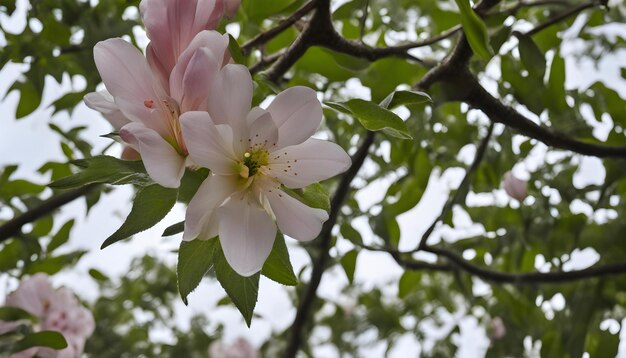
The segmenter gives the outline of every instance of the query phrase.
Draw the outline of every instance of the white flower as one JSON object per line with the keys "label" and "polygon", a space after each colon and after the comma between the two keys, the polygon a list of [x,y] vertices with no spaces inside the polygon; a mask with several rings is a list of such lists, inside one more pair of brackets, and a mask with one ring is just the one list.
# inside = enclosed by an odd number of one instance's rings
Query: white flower
{"label": "white flower", "polygon": [[301,188],[341,173],[349,167],[350,159],[343,149],[334,143],[311,138],[319,126],[322,118],[322,109],[314,91],[305,87],[293,87],[279,94],[267,109],[251,108],[253,85],[248,69],[239,65],[227,65],[221,70],[214,83],[208,103],[209,112],[186,112],[180,118],[182,132],[192,161],[211,170],[211,174],[200,187],[189,205],[186,216],[184,240],[209,239],[218,235],[226,258],[233,269],[241,275],[248,276],[258,272],[271,251],[276,232],[275,219],[282,233],[302,241],[312,240],[319,234],[323,222],[329,218],[324,210],[311,208],[284,192],[281,187]]}

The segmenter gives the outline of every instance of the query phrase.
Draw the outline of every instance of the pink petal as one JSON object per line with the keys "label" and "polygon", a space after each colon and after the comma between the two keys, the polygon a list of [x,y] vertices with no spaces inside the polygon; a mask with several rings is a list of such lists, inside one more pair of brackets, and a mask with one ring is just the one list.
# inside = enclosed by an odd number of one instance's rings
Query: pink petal
{"label": "pink petal", "polygon": [[[213,81],[223,64],[224,54],[228,46],[228,38],[214,31],[202,31],[193,40],[185,51],[180,56],[172,71],[169,79],[171,96],[182,104],[182,111],[197,110],[206,110],[206,108],[199,108],[200,103],[206,105],[206,100]],[[184,102],[183,97],[188,98],[186,102],[195,103],[196,107]]]}
{"label": "pink petal", "polygon": [[223,12],[223,5],[216,4],[216,0],[187,0],[183,1],[161,0],[142,0],[140,7],[142,18],[145,25],[148,37],[151,41],[155,53],[167,72],[171,72],[179,57],[198,33],[204,30],[214,29],[218,24]]}
{"label": "pink petal", "polygon": [[236,133],[241,133],[246,124],[246,117],[251,107],[253,88],[253,84],[251,76],[247,68],[241,65],[229,64],[221,70],[214,83],[208,105],[211,116],[216,124],[229,124]]}
{"label": "pink petal", "polygon": [[279,229],[282,233],[300,241],[309,241],[317,237],[322,229],[322,225],[328,218],[327,212],[321,209],[312,208],[306,205],[279,189],[269,189],[264,192],[276,217]]}
{"label": "pink petal", "polygon": [[184,113],[180,118],[180,122],[183,135],[191,159],[197,164],[208,168],[215,173],[223,175],[238,174],[237,163],[237,158],[233,151],[232,143],[233,139],[232,129],[226,125],[222,125],[216,126],[207,112],[194,111]]}
{"label": "pink petal", "polygon": [[169,89],[169,81],[170,73],[171,69],[167,69],[165,65],[162,62],[156,54],[152,43],[148,43],[146,50],[146,55],[147,61],[153,73],[158,80],[162,88]]}
{"label": "pink petal", "polygon": [[[119,38],[115,38],[99,42],[94,48],[94,57],[96,65],[104,83],[125,116],[131,120],[145,122],[150,122],[151,110],[144,105],[146,100],[157,101],[162,94],[161,88],[156,87],[149,67],[145,58],[140,51],[129,43]],[[123,104],[117,100],[122,100]]]}
{"label": "pink petal", "polygon": [[210,239],[218,235],[217,217],[214,215],[215,209],[221,205],[227,198],[237,191],[237,178],[229,176],[210,175],[201,185],[188,206],[185,219],[185,228],[183,236],[183,240],[188,241],[195,239],[205,240]]}
{"label": "pink petal", "polygon": [[279,148],[302,143],[314,134],[319,127],[322,119],[322,108],[315,91],[307,87],[300,86],[296,86],[279,93],[267,109],[271,114],[274,121],[279,129],[279,142],[276,146]]}
{"label": "pink petal", "polygon": [[115,130],[119,130],[121,127],[130,122],[119,109],[112,96],[108,91],[104,90],[103,91],[91,92],[84,96],[84,101],[86,106],[101,113],[111,124]]}
{"label": "pink petal", "polygon": [[281,183],[290,188],[300,188],[332,177],[343,172],[348,169],[351,163],[351,159],[341,147],[334,143],[318,139],[310,138],[302,144],[291,146],[277,150],[271,153],[270,158],[270,163],[268,167],[268,175],[272,176],[278,179]]}
{"label": "pink petal", "polygon": [[243,198],[235,196],[217,210],[219,221],[219,238],[226,259],[230,265],[238,274],[246,277],[260,271],[272,248],[276,233],[276,227],[272,219],[266,211],[255,203]]}
{"label": "pink petal", "polygon": [[185,167],[185,158],[179,154],[176,150],[155,131],[139,123],[129,123],[120,130],[120,137],[139,151],[147,172],[154,181],[162,186],[170,188],[177,188],[184,173]]}
{"label": "pink petal", "polygon": [[225,11],[225,15],[229,18],[233,18],[236,14],[240,5],[241,1],[242,0],[222,0],[224,1]]}

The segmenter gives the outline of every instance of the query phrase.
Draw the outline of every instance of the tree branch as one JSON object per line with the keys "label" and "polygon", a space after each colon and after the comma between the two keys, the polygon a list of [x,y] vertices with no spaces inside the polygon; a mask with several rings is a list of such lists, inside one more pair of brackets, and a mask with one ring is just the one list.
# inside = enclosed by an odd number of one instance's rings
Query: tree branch
{"label": "tree branch", "polygon": [[539,25],[524,34],[528,36],[531,36],[553,25],[562,21],[567,18],[584,10],[593,7],[597,5],[596,1],[592,1],[585,3],[583,3],[551,18],[545,22]]}
{"label": "tree branch", "polygon": [[253,48],[266,43],[281,33],[315,8],[316,2],[315,0],[311,0],[304,5],[287,18],[282,20],[274,27],[256,36],[241,46],[241,51],[245,54],[249,53]]}
{"label": "tree branch", "polygon": [[433,253],[441,257],[445,257],[451,264],[469,273],[487,281],[498,283],[508,283],[516,285],[520,285],[546,283],[566,283],[574,281],[606,276],[626,274],[626,262],[591,267],[586,269],[562,272],[550,272],[544,273],[540,272],[520,273],[509,273],[494,271],[474,265],[470,263],[454,252],[443,248],[428,247],[423,250]]}
{"label": "tree branch", "polygon": [[468,75],[462,80],[465,87],[469,89],[468,93],[464,100],[468,104],[482,111],[493,121],[504,124],[509,127],[528,137],[538,140],[551,147],[568,150],[577,153],[590,156],[603,157],[626,157],[626,146],[616,147],[580,141],[558,132],[550,130],[535,123],[509,106],[503,104],[489,93],[479,84],[477,79],[473,75]]}
{"label": "tree branch", "polygon": [[362,143],[357,151],[352,158],[352,163],[350,167],[343,175],[340,183],[331,201],[331,208],[328,221],[325,222],[321,232],[317,239],[319,247],[319,256],[313,260],[313,264],[311,278],[307,287],[300,301],[293,324],[289,330],[291,332],[288,343],[284,356],[288,358],[292,358],[296,356],[302,344],[306,324],[310,316],[310,312],[315,299],[317,298],[316,293],[320,283],[328,261],[332,235],[332,230],[338,218],[341,208],[347,197],[350,190],[351,183],[362,166],[371,146],[374,143],[375,133],[368,131]]}
{"label": "tree branch", "polygon": [[36,207],[10,220],[1,226],[0,227],[0,243],[20,233],[23,226],[49,214],[64,205],[78,198],[88,194],[98,188],[99,184],[91,184],[73,190],[64,192],[58,195],[52,197],[44,201]]}
{"label": "tree branch", "polygon": [[440,214],[433,222],[423,234],[415,251],[423,250],[427,245],[427,241],[439,222],[445,218],[445,217],[456,203],[461,199],[461,194],[466,192],[466,188],[469,188],[471,176],[476,171],[483,159],[493,132],[494,123],[492,122],[489,127],[486,135],[482,140],[476,151],[474,159],[470,167],[467,171],[458,188],[453,196],[449,198],[442,209]]}

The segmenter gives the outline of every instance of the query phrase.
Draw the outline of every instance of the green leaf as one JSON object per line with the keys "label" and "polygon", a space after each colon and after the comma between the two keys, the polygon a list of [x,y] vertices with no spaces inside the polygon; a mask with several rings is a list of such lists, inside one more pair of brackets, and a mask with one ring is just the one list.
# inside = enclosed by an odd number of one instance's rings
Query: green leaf
{"label": "green leaf", "polygon": [[208,169],[202,168],[203,169],[196,170],[186,169],[182,179],[181,180],[181,184],[179,190],[178,200],[184,203],[189,203],[202,183],[207,177],[209,173]]}
{"label": "green leaf", "polygon": [[70,232],[74,224],[74,219],[71,219],[64,224],[57,232],[52,238],[46,249],[49,254],[51,252],[68,241]]}
{"label": "green leaf", "polygon": [[184,231],[184,221],[182,221],[172,225],[165,229],[162,235],[163,237],[176,235]]}
{"label": "green leaf", "polygon": [[395,108],[399,106],[424,103],[427,102],[432,102],[432,98],[427,94],[423,92],[417,91],[409,91],[403,90],[401,91],[395,91],[391,93],[381,102],[380,106],[386,109],[391,109]]}
{"label": "green leaf", "polygon": [[90,269],[88,272],[91,277],[96,280],[102,282],[108,281],[109,279],[109,277],[100,271],[96,269]]}
{"label": "green leaf", "polygon": [[289,286],[294,286],[298,284],[298,281],[293,271],[293,267],[290,261],[289,254],[283,234],[277,233],[272,250],[262,269],[262,274],[268,278],[278,283]]}
{"label": "green leaf", "polygon": [[235,62],[236,63],[245,65],[245,58],[241,49],[237,41],[233,36],[229,34],[229,42],[228,49],[231,56]]}
{"label": "green leaf", "polygon": [[53,188],[71,188],[78,187],[93,183],[106,183],[116,185],[128,184],[143,185],[152,183],[141,161],[125,161],[109,156],[103,155],[81,160],[74,161],[71,163],[83,169],[75,174],[58,180],[48,185]]}
{"label": "green leaf", "polygon": [[1,247],[0,252],[0,272],[5,272],[16,267],[18,262],[24,254],[24,248],[22,242],[19,240],[10,240]]}
{"label": "green leaf", "polygon": [[214,238],[207,240],[202,240],[182,241],[178,253],[177,276],[178,286],[179,292],[184,303],[188,305],[187,297],[199,284],[201,280],[213,264],[214,251],[219,240],[218,238]]}
{"label": "green leaf", "polygon": [[351,284],[353,283],[356,266],[356,263],[358,255],[358,251],[354,250],[351,250],[344,255],[341,259],[340,262],[345,272],[349,282]]}
{"label": "green leaf", "polygon": [[165,188],[157,184],[153,184],[139,190],[134,200],[132,208],[130,213],[120,228],[108,238],[107,238],[100,248],[104,248],[116,242],[127,238],[150,228],[162,220],[169,212],[176,202],[177,194],[177,189]]}
{"label": "green leaf", "polygon": [[22,83],[17,83],[11,88],[20,90],[20,99],[16,111],[16,119],[20,119],[30,114],[36,110],[39,106],[42,99],[41,94],[36,87],[31,81],[29,81]]}
{"label": "green leaf", "polygon": [[405,271],[401,277],[399,281],[399,289],[398,294],[399,298],[404,298],[418,287],[421,281],[421,273],[412,271]]}
{"label": "green leaf", "polygon": [[218,241],[217,242],[213,258],[216,276],[221,285],[225,290],[231,300],[241,313],[245,320],[249,328],[250,326],[254,310],[257,301],[260,273],[257,273],[249,277],[244,277],[237,274],[230,266],[226,260]]}
{"label": "green leaf", "polygon": [[412,139],[407,127],[400,117],[394,113],[372,102],[359,99],[354,99],[341,103],[333,102],[325,102],[326,105],[336,110],[354,116],[367,129],[373,131],[382,131],[389,135],[402,139]]}
{"label": "green leaf", "polygon": [[61,333],[54,331],[41,331],[39,332],[31,333],[27,335],[21,340],[14,345],[12,349],[12,353],[14,353],[22,351],[32,347],[46,347],[51,348],[57,350],[65,349],[68,345],[64,337]]}
{"label": "green leaf", "polygon": [[545,56],[529,35],[519,34],[516,35],[519,41],[519,47],[520,57],[522,62],[531,75],[543,80],[546,69],[546,63]]}
{"label": "green leaf", "polygon": [[455,0],[460,10],[461,19],[461,23],[469,44],[474,53],[486,61],[491,59],[493,52],[489,43],[489,38],[486,25],[478,15],[473,10],[468,0]]}
{"label": "green leaf", "polygon": [[65,268],[68,268],[74,265],[87,251],[77,251],[69,254],[62,255],[53,257],[49,257],[35,261],[31,263],[25,268],[24,273],[27,274],[32,274],[36,273],[41,272],[51,275],[55,274]]}
{"label": "green leaf", "polygon": [[0,308],[0,321],[9,321],[28,320],[33,322],[37,322],[38,318],[27,311],[16,307],[5,306]]}
{"label": "green leaf", "polygon": [[330,200],[328,192],[324,188],[321,184],[316,183],[300,189],[295,189],[283,188],[283,190],[291,196],[307,205],[308,206],[328,211],[330,210]]}
{"label": "green leaf", "polygon": [[616,357],[618,353],[618,349],[620,341],[619,334],[612,334],[607,331],[598,331],[588,337],[586,351],[590,353],[590,357]]}

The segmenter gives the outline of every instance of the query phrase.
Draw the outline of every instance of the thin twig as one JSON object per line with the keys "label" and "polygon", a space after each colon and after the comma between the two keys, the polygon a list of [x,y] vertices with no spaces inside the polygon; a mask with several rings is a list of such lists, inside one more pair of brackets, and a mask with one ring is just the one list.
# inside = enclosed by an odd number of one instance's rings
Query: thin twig
{"label": "thin twig", "polygon": [[493,132],[494,124],[493,121],[489,127],[486,135],[482,140],[480,144],[477,148],[475,156],[470,168],[468,168],[464,177],[454,195],[449,198],[442,209],[440,214],[423,234],[415,251],[423,250],[427,245],[427,241],[439,222],[445,218],[455,204],[459,201],[461,194],[465,192],[465,188],[469,187],[472,174],[477,170],[485,154]]}
{"label": "thin twig", "polygon": [[310,312],[313,304],[317,296],[317,291],[328,260],[333,228],[339,215],[341,208],[347,197],[350,190],[351,183],[362,166],[369,151],[370,146],[374,143],[375,132],[367,132],[365,138],[357,151],[352,158],[352,165],[343,176],[331,202],[331,208],[328,221],[326,221],[319,236],[316,240],[319,246],[319,256],[313,260],[313,266],[310,280],[302,297],[299,304],[294,321],[289,331],[290,335],[287,348],[284,355],[286,358],[294,358],[301,347],[306,323],[310,317]]}
{"label": "thin twig", "polygon": [[315,0],[311,0],[304,5],[287,18],[281,21],[274,27],[256,36],[241,46],[241,51],[245,54],[249,53],[253,48],[266,43],[281,33],[315,8]]}
{"label": "thin twig", "polygon": [[560,22],[569,17],[589,8],[595,7],[598,4],[594,1],[589,2],[581,4],[553,17],[530,30],[524,34],[528,36],[531,36],[555,24]]}

